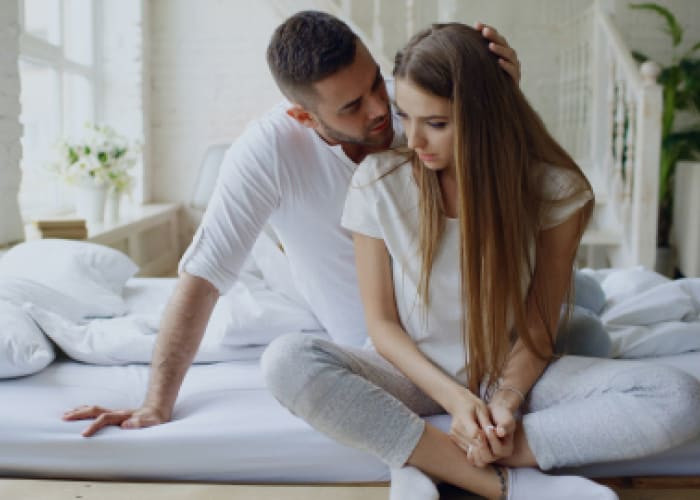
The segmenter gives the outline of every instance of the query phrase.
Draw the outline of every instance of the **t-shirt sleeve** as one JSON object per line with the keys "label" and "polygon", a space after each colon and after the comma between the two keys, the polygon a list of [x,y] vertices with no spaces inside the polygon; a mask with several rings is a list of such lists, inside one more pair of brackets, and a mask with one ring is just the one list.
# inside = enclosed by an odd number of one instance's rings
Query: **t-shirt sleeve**
{"label": "t-shirt sleeve", "polygon": [[542,190],[545,202],[540,227],[542,229],[550,229],[563,223],[593,198],[593,193],[578,173],[562,167],[548,165],[541,179]]}
{"label": "t-shirt sleeve", "polygon": [[259,234],[280,202],[280,191],[275,142],[270,139],[259,124],[252,124],[233,144],[225,154],[213,194],[193,239],[179,263],[178,270],[203,278],[215,286],[220,294],[225,294],[234,283]]}
{"label": "t-shirt sleeve", "polygon": [[358,166],[352,178],[347,194],[341,221],[341,225],[348,230],[376,238],[383,238],[377,215],[377,176],[373,158],[370,157]]}

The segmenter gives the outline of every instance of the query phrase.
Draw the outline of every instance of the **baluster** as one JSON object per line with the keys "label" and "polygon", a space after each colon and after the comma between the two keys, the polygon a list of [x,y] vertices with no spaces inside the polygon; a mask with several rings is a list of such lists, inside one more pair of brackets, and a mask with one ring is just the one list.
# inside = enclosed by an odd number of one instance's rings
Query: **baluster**
{"label": "baluster", "polygon": [[[585,119],[582,99],[585,91],[584,76],[586,74],[584,64],[585,44],[579,44],[577,52],[577,66],[575,103],[576,113],[575,129],[576,155],[577,158],[582,158],[584,153],[582,145],[584,136],[583,132],[585,125]],[[580,22],[578,32],[581,33]]]}
{"label": "baluster", "polygon": [[636,166],[635,158],[636,138],[636,100],[634,95],[629,95],[627,102],[628,121],[627,122],[626,152],[625,173],[625,187],[624,194],[626,203],[631,203],[632,192]]}
{"label": "baluster", "polygon": [[609,185],[614,179],[614,144],[613,140],[614,136],[614,125],[616,89],[615,85],[615,81],[616,66],[612,52],[608,52],[608,65],[609,75],[607,81],[608,126],[606,128],[607,132],[605,142],[605,156],[604,167],[605,173],[604,178],[608,181]]}
{"label": "baluster", "polygon": [[622,195],[624,179],[623,174],[624,136],[625,104],[625,93],[626,89],[624,81],[620,74],[616,79],[617,94],[616,101],[615,126],[615,175],[617,183],[617,189],[616,194]]}
{"label": "baluster", "polygon": [[591,85],[590,86],[592,72],[591,61],[591,52],[592,48],[590,42],[586,41],[584,46],[583,63],[583,78],[582,83],[583,87],[580,98],[580,105],[582,110],[583,126],[581,131],[583,144],[582,149],[588,158],[591,154],[590,134],[591,116],[589,109],[591,105],[590,93]]}

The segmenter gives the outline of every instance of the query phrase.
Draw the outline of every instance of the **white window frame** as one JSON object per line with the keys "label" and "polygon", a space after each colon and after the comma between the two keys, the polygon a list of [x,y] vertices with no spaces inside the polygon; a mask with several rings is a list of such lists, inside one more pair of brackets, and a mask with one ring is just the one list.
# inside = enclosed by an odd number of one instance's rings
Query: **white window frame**
{"label": "white window frame", "polygon": [[[60,115],[57,140],[64,136],[66,123],[66,107],[63,84],[65,72],[75,73],[87,78],[92,88],[93,96],[93,107],[92,111],[95,122],[100,122],[102,117],[103,97],[101,89],[102,73],[101,63],[102,41],[101,35],[102,0],[92,0],[92,65],[82,64],[66,58],[64,54],[66,37],[65,0],[59,0],[59,33],[57,45],[27,32],[25,28],[25,0],[18,0],[19,4],[20,33],[19,40],[19,59],[32,63],[37,63],[47,65],[57,71],[59,110]],[[57,214],[72,211],[72,200],[68,200],[61,192],[65,193],[66,189],[57,184],[55,188],[57,203],[51,210]],[[25,207],[20,207],[23,219],[28,222],[34,214],[27,212]]]}

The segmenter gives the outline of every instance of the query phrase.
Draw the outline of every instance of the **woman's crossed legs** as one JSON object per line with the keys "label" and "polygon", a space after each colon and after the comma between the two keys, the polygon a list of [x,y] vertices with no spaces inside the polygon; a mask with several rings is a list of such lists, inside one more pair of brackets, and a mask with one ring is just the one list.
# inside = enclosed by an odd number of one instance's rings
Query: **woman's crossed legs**
{"label": "woman's crossed legs", "polygon": [[[444,413],[443,409],[387,361],[374,351],[339,346],[330,341],[312,336],[295,334],[281,337],[270,344],[263,357],[262,363],[269,389],[282,404],[315,428],[340,442],[373,453],[394,469],[408,463],[433,476],[490,498],[497,498],[500,493],[500,482],[493,468],[477,468],[470,465],[465,454],[445,433],[423,421],[422,416]],[[523,418],[517,429],[513,456],[499,463],[513,467],[537,466],[541,469],[639,457],[668,449],[700,434],[700,382],[680,371],[651,363],[566,356],[551,364],[529,394]]]}

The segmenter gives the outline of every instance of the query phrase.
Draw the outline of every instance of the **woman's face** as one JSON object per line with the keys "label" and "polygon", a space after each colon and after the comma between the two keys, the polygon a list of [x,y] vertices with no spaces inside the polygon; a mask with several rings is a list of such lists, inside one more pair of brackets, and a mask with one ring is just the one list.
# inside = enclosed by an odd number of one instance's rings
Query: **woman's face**
{"label": "woman's face", "polygon": [[452,167],[454,154],[453,145],[453,122],[450,103],[448,99],[436,96],[424,90],[407,78],[396,79],[395,86],[397,115],[401,118],[405,131],[409,148],[413,149],[427,168],[437,171]]}

